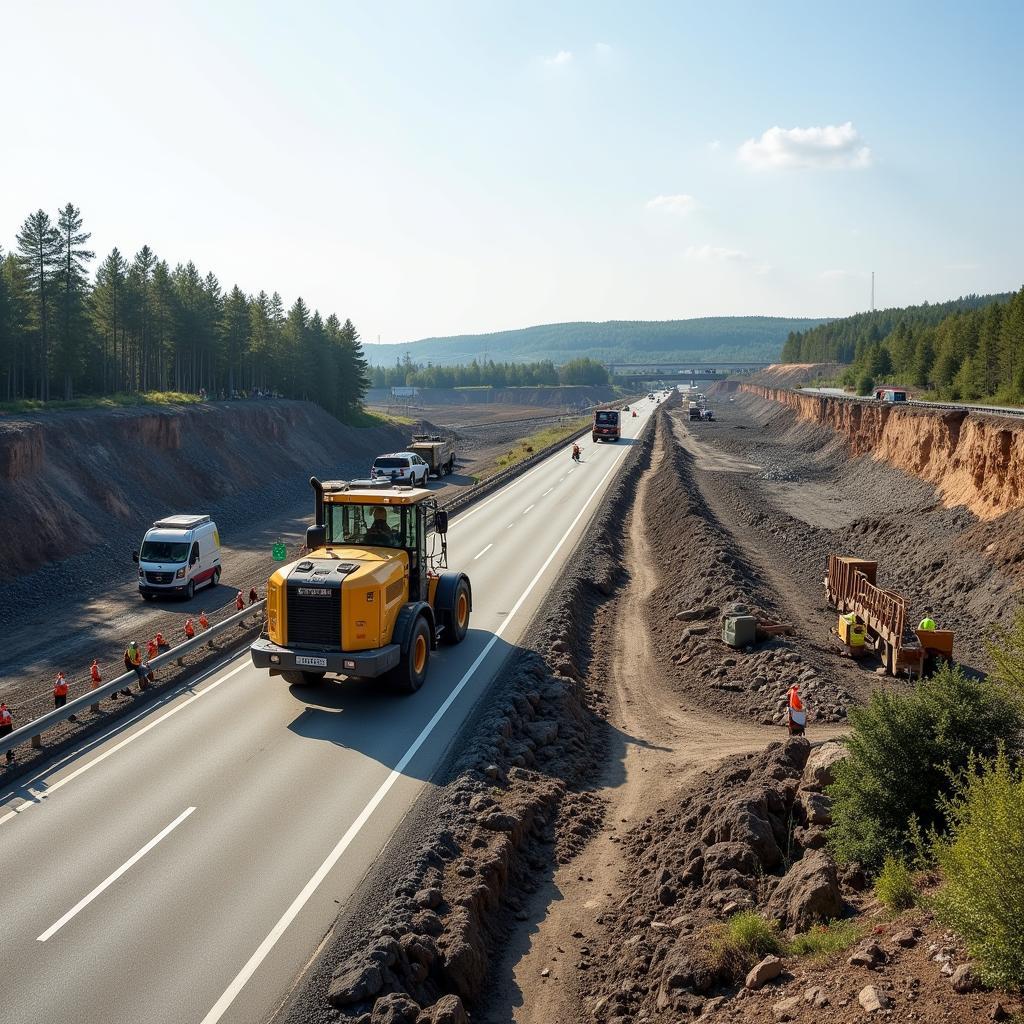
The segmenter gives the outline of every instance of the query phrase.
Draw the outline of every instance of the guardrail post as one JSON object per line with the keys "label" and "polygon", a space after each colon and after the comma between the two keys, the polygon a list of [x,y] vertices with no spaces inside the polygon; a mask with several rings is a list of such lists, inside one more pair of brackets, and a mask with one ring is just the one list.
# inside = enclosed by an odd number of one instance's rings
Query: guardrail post
{"label": "guardrail post", "polygon": [[42,736],[37,734],[31,737],[31,747],[34,749],[42,749]]}

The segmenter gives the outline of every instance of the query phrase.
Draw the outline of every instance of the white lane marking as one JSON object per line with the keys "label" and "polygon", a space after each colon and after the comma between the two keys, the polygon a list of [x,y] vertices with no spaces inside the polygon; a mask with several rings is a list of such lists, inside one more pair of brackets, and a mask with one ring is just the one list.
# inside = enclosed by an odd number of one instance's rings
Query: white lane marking
{"label": "white lane marking", "polygon": [[515,524],[515,522],[511,522],[506,526],[506,530],[512,528]]}
{"label": "white lane marking", "polygon": [[547,466],[550,460],[557,456],[552,455],[533,469],[525,473],[498,490],[495,495],[457,515],[453,519],[452,524],[453,528],[500,497],[507,496],[509,490],[521,482]]}
{"label": "white lane marking", "polygon": [[569,467],[571,468],[567,470],[567,474],[573,472],[576,467],[574,465],[573,467]]}
{"label": "white lane marking", "polygon": [[493,547],[493,543],[489,543],[489,544],[476,555],[475,555],[473,560],[477,560],[489,550]]}
{"label": "white lane marking", "polygon": [[0,825],[13,818],[17,816],[18,811],[16,809],[7,813],[0,818]]}
{"label": "white lane marking", "polygon": [[61,779],[49,786],[40,796],[48,797],[74,779],[102,762],[115,753],[147,733],[161,723],[202,697],[239,672],[249,667],[248,663],[243,663],[217,680],[201,691],[191,696],[153,721]]}
{"label": "white lane marking", "polygon": [[559,478],[558,482],[560,483],[564,481],[566,477],[563,474],[563,476]]}
{"label": "white lane marking", "polygon": [[542,497],[546,496],[552,492],[554,488],[552,488],[554,487],[550,488],[541,495]]}
{"label": "white lane marking", "polygon": [[461,693],[534,589],[584,515],[587,509],[616,467],[620,457],[628,449],[624,449],[613,457],[612,464],[586,500],[579,512],[483,649],[360,813],[233,980],[200,1024],[217,1024],[233,1003],[246,984],[343,855],[438,724]]}
{"label": "white lane marking", "polygon": [[105,879],[49,928],[36,939],[40,942],[45,942],[49,939],[119,878],[123,875],[168,835],[192,813],[197,809],[190,806],[115,871]]}
{"label": "white lane marking", "polygon": [[532,504],[526,508],[523,512],[522,514],[524,515],[529,513],[535,506],[536,505]]}

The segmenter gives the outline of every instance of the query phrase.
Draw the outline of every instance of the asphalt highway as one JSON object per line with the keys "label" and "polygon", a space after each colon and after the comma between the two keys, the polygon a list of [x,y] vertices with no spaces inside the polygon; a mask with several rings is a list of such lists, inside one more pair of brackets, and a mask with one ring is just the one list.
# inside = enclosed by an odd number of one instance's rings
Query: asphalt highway
{"label": "asphalt highway", "polygon": [[3,880],[0,937],[4,978],[0,1018],[7,1024],[73,1019],[77,1024],[248,1024],[269,1019],[317,948],[338,912],[429,782],[465,719],[511,653],[577,542],[635,437],[656,407],[644,398],[637,419],[624,415],[624,442],[614,445],[583,444],[583,463],[573,466],[567,447],[451,521],[448,561],[469,574],[475,591],[471,630],[463,644],[433,653],[426,685],[413,697],[396,697],[371,682],[331,681],[313,689],[293,688],[253,668],[246,652],[21,781],[18,789],[0,791],[0,862]]}

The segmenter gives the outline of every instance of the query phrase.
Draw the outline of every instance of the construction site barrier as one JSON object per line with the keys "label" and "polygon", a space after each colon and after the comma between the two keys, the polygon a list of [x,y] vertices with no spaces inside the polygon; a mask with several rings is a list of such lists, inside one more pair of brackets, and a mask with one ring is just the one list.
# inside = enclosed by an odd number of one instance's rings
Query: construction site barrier
{"label": "construction site barrier", "polygon": [[[88,709],[97,710],[100,701],[138,681],[137,673],[132,670],[92,689],[61,707],[40,716],[4,737],[0,737],[0,756],[25,743],[30,743],[33,748],[38,749],[42,747],[43,732]],[[218,635],[233,627],[246,625],[245,620],[252,617],[254,626],[260,622],[266,601],[261,600],[213,625],[193,638],[168,650],[149,661],[149,668],[154,670],[172,663],[183,665],[185,656],[204,646],[212,645],[211,641]]]}

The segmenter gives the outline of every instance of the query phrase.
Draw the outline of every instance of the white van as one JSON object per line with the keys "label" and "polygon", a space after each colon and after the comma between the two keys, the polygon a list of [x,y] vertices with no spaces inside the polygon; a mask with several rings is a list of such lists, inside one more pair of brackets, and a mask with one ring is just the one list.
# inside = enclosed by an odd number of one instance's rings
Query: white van
{"label": "white van", "polygon": [[147,601],[158,595],[183,594],[191,600],[196,589],[205,584],[217,586],[221,573],[219,532],[210,515],[174,515],[155,522],[145,535],[140,550],[132,553],[133,561],[139,565],[138,584],[140,593]]}

